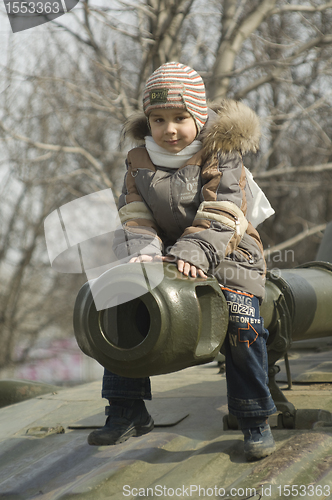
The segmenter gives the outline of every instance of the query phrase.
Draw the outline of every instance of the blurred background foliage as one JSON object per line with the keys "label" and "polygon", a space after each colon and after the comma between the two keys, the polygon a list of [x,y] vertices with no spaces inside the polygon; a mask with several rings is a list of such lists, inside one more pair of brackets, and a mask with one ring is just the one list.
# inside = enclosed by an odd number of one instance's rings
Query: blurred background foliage
{"label": "blurred background foliage", "polygon": [[146,78],[162,63],[174,60],[193,66],[204,78],[209,100],[219,102],[225,98],[241,99],[258,113],[262,123],[263,135],[259,154],[245,156],[245,163],[268,197],[277,214],[259,227],[266,252],[268,267],[292,267],[314,259],[326,223],[332,219],[332,113],[332,2],[320,0],[139,0],[81,0],[77,7],[56,21],[34,29],[34,37],[8,33],[7,49],[2,58],[0,97],[1,182],[0,229],[0,337],[1,341],[0,368],[15,363],[23,363],[38,338],[46,332],[56,337],[72,336],[72,310],[77,292],[85,280],[85,275],[60,274],[51,269],[46,249],[43,225],[46,216],[67,202],[102,189],[112,188],[116,198],[121,188],[124,172],[124,158],[131,145],[126,142],[120,145],[120,131],[127,118],[141,107],[141,95]]}

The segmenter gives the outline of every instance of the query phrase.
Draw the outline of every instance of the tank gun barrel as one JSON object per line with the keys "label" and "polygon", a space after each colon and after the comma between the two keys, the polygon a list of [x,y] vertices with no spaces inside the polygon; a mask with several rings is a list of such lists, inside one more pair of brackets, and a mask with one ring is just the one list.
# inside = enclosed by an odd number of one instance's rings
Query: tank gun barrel
{"label": "tank gun barrel", "polygon": [[[74,313],[74,330],[79,345],[85,354],[96,359],[109,370],[124,376],[139,377],[171,372],[193,365],[211,361],[219,351],[227,332],[228,314],[225,299],[215,278],[210,277],[206,280],[188,278],[177,272],[174,265],[164,263],[164,279],[156,286],[137,298],[100,311],[96,311],[89,284],[84,285],[77,297]],[[270,332],[268,344],[269,366],[285,355],[293,340],[313,339],[332,335],[332,264],[324,262],[310,262],[298,268],[268,274],[266,284],[266,296],[261,306],[261,312],[265,326]],[[125,282],[119,265],[98,278],[103,280],[110,296],[114,298],[120,289],[124,292],[137,287],[142,276],[140,265],[130,264],[131,268],[125,273]],[[154,271],[154,264],[144,264],[150,276]]]}
{"label": "tank gun barrel", "polygon": [[311,262],[290,270],[280,270],[277,274],[268,273],[266,284],[266,295],[261,308],[261,312],[266,328],[271,332],[268,344],[270,364],[278,359],[288,350],[292,341],[318,338],[332,336],[332,264],[325,262]]}
{"label": "tank gun barrel", "polygon": [[[89,356],[96,359],[100,364],[116,374],[129,377],[142,377],[177,371],[187,367],[212,361],[218,354],[227,332],[228,318],[228,308],[222,292],[215,278],[199,279],[188,278],[178,272],[174,264],[166,263],[134,263],[116,267],[106,272],[90,287],[87,282],[81,289],[76,300],[74,311],[74,330],[78,344],[82,351]],[[95,303],[113,304],[97,311]],[[163,270],[163,280],[159,279],[160,268]],[[126,301],[124,297],[135,297]]]}

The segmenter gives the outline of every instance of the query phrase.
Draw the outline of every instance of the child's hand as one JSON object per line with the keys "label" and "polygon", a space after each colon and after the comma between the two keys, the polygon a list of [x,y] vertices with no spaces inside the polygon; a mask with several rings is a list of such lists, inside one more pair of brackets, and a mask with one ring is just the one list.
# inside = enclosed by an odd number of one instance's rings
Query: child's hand
{"label": "child's hand", "polygon": [[199,277],[203,278],[207,278],[207,275],[199,268],[195,266],[188,262],[178,259],[177,260],[170,256],[165,256],[161,259],[166,262],[174,262],[174,264],[176,260],[178,271],[184,274],[185,276],[189,276],[189,274],[194,278]]}

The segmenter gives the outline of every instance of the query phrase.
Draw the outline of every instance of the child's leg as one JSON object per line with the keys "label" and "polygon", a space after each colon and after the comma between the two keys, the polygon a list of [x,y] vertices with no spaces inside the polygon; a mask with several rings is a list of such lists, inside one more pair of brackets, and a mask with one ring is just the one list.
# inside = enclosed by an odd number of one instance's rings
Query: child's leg
{"label": "child's leg", "polygon": [[252,295],[222,288],[229,307],[229,320],[228,333],[224,343],[226,355],[226,371],[229,412],[237,417],[240,427],[245,435],[245,455],[248,460],[263,458],[273,452],[275,448],[274,440],[267,422],[267,417],[275,412],[276,408],[268,387],[268,364],[266,342],[269,335],[263,324],[263,320],[260,316],[258,299]]}
{"label": "child's leg", "polygon": [[266,343],[268,336],[268,332],[263,325],[263,321],[259,313],[259,301],[255,296],[223,288],[222,290],[226,298],[229,308],[229,322],[228,333],[224,344],[226,352],[226,370],[229,412],[239,418],[254,417],[267,417],[276,411],[275,406],[268,387],[268,365]]}
{"label": "child's leg", "polygon": [[88,443],[91,445],[112,445],[121,443],[134,436],[138,436],[151,431],[154,427],[154,423],[152,418],[147,411],[143,399],[151,399],[151,387],[149,378],[129,378],[116,375],[105,369],[103,378],[102,397],[109,400],[109,405],[105,409],[105,413],[107,417],[104,427],[92,432],[88,437]]}
{"label": "child's leg", "polygon": [[152,400],[150,379],[148,377],[144,378],[128,378],[117,375],[105,369],[104,372],[102,388],[102,397],[109,400],[116,398],[131,399],[145,399]]}

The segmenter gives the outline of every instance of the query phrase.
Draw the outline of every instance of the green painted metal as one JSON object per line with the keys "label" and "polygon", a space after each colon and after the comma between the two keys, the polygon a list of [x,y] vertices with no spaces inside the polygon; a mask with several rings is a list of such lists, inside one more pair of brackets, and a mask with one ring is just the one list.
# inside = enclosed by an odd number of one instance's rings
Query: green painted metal
{"label": "green painted metal", "polygon": [[[82,351],[110,370],[124,376],[139,377],[171,372],[190,366],[211,361],[219,351],[227,331],[228,314],[225,299],[215,278],[187,278],[177,271],[174,265],[164,264],[164,278],[160,284],[139,297],[115,307],[97,311],[95,307],[89,284],[83,286],[77,297],[74,314],[74,329],[77,341]],[[268,347],[270,367],[285,354],[294,340],[332,336],[332,264],[324,262],[313,262],[292,270],[280,270],[278,274],[268,273],[266,285],[266,296],[261,307],[261,312],[266,327],[270,332]],[[127,264],[127,271],[124,277],[120,265],[101,276],[110,295],[115,296],[121,289],[121,293],[142,287],[142,272],[138,264]],[[147,263],[149,276],[153,276],[154,264]]]}
{"label": "green painted metal", "polygon": [[[301,340],[313,338],[320,338],[332,335],[332,309],[331,305],[332,291],[332,264],[325,262],[310,262],[291,270],[280,270],[277,276],[272,273],[268,275],[266,287],[266,298],[261,308],[261,313],[264,319],[266,327],[272,332],[276,327],[277,322],[281,319],[282,314],[288,315],[291,321],[291,340]],[[285,304],[282,312],[278,311],[277,305],[282,296],[285,300]]]}
{"label": "green painted metal", "polygon": [[[175,412],[189,413],[189,417],[166,430],[157,426],[153,432],[114,447],[90,447],[85,440],[89,432],[84,423],[102,425],[104,401],[100,397],[100,381],[87,385],[49,393],[0,410],[0,497],[21,500],[37,498],[41,500],[106,499],[177,496],[175,492],[183,492],[183,498],[193,489],[192,498],[232,498],[239,500],[246,498],[278,500],[282,498],[332,498],[332,427],[331,421],[332,397],[331,384],[297,387],[288,392],[290,403],[285,399],[281,416],[272,415],[270,422],[277,445],[277,452],[258,462],[246,463],[243,456],[243,436],[239,430],[221,430],[221,421],[227,410],[226,382],[224,377],[207,365],[192,367],[185,371],[172,373],[153,379],[155,399],[150,402],[149,410],[158,424],[160,416],[168,419]],[[282,271],[279,276],[267,276],[266,297],[261,309],[265,322],[271,333],[268,348],[271,363],[282,356],[292,339],[321,337],[331,335],[332,268],[326,264],[314,262],[298,269]],[[198,334],[197,319],[203,311],[209,314],[210,294],[215,293],[215,309],[223,298],[213,279],[197,280],[176,275],[181,284],[166,289],[173,292],[174,310],[164,312],[170,304],[163,296],[163,288],[155,290],[153,297],[142,296],[132,310],[148,311],[149,322],[137,325],[136,340],[122,339],[125,343],[119,350],[134,352],[157,324],[165,326],[175,312],[183,312],[182,300],[193,299],[197,306],[182,317],[180,323]],[[107,330],[113,320],[125,326],[132,325],[131,315],[126,316],[124,308],[115,318],[92,310],[88,302],[88,285],[81,290],[76,311],[76,327],[87,328],[84,320],[94,321]],[[79,338],[85,348],[96,349],[86,338],[91,330]],[[151,317],[154,301],[162,319]],[[15,387],[12,383],[1,388],[10,391],[9,396],[14,397]],[[199,289],[200,283],[208,284],[214,291]],[[16,382],[18,389],[30,383]],[[167,332],[161,327],[160,342]],[[209,347],[210,338],[204,337],[205,346]],[[199,342],[196,336],[194,351],[195,355]],[[160,487],[166,492],[160,496]],[[288,409],[300,408],[292,413]]]}
{"label": "green painted metal", "polygon": [[[208,362],[218,353],[226,334],[228,317],[225,299],[215,278],[188,278],[177,272],[174,265],[164,264],[164,279],[160,284],[136,299],[102,311],[96,311],[89,284],[83,286],[76,300],[74,315],[74,330],[79,345],[84,353],[94,358],[107,368],[122,376],[139,377],[175,371],[196,364]],[[292,270],[280,270],[278,274],[268,273],[266,285],[266,296],[261,307],[261,312],[266,327],[270,332],[268,348],[270,366],[285,355],[293,340],[318,338],[332,335],[332,264],[324,262],[312,262]],[[142,286],[142,273],[138,264],[130,264],[125,278],[119,266],[104,274],[102,278],[112,294]],[[149,275],[153,275],[154,264],[145,264],[149,269]]]}
{"label": "green painted metal", "polygon": [[[288,401],[286,397],[277,384],[275,378],[279,371],[279,367],[275,364],[280,358],[285,357],[293,341],[326,337],[332,335],[332,310],[331,306],[332,288],[332,264],[325,262],[311,262],[292,270],[280,270],[277,275],[270,273],[267,278],[266,289],[266,296],[261,307],[261,313],[264,319],[265,325],[269,330],[270,334],[268,345],[269,373],[269,381],[270,391],[280,415],[281,425],[288,428],[298,427],[303,419],[303,412],[295,409],[294,405]],[[289,375],[288,384],[291,387],[291,379]],[[310,410],[316,415],[318,410]]]}
{"label": "green painted metal", "polygon": [[[215,278],[189,278],[178,272],[174,264],[163,264],[164,277],[161,283],[144,294],[132,300],[100,311],[96,310],[89,284],[84,285],[78,294],[74,311],[74,329],[78,345],[85,354],[96,359],[102,366],[119,375],[130,377],[141,377],[177,371],[187,367],[212,361],[220,350],[227,331],[228,311],[226,301]],[[126,264],[126,274],[119,265],[101,276],[104,286],[100,287],[104,296],[108,294],[111,301],[121,289],[122,294],[142,288],[144,279],[140,264]],[[155,268],[159,273],[153,262],[144,264],[147,275],[152,276]]]}
{"label": "green painted metal", "polygon": [[53,385],[23,380],[0,380],[0,408],[1,408],[24,401],[44,394],[56,392],[61,388]]}
{"label": "green painted metal", "polygon": [[325,262],[311,262],[291,270],[280,270],[277,274],[268,273],[266,284],[266,295],[261,308],[261,314],[264,319],[264,323],[270,334],[268,343],[269,365],[273,365],[277,360],[284,356],[291,345],[292,341],[326,337],[332,335],[332,309],[331,305],[332,291],[332,264]]}
{"label": "green painted metal", "polygon": [[[88,445],[86,438],[91,429],[84,427],[73,429],[72,425],[86,418],[102,426],[105,418],[100,418],[105,402],[100,397],[100,381],[72,388],[65,388],[58,394],[42,396],[0,410],[0,498],[12,500],[115,500],[141,498],[214,498],[242,500],[246,498],[279,500],[289,498],[322,500],[329,498],[332,493],[332,428],[321,421],[314,424],[314,429],[291,429],[277,428],[275,419],[269,418],[278,451],[261,461],[247,463],[243,455],[243,436],[240,430],[222,431],[222,419],[227,407],[225,376],[218,375],[216,365],[193,366],[187,370],[156,377],[153,381],[154,399],[147,403],[155,421],[175,411],[187,412],[190,416],[172,427],[157,427],[150,433],[115,446],[96,447]],[[290,396],[291,401],[299,407],[317,406],[332,411],[332,386],[325,385],[319,389],[295,387]],[[66,433],[48,433],[47,430],[61,425]],[[46,429],[45,435],[33,434],[37,427]],[[311,426],[312,420],[309,412],[306,420]],[[294,484],[293,493],[288,494]]]}
{"label": "green painted metal", "polygon": [[332,222],[329,222],[326,227],[324,234],[315,259],[317,261],[324,262],[328,262],[332,263]]}

